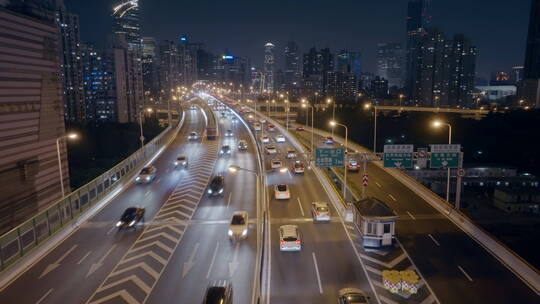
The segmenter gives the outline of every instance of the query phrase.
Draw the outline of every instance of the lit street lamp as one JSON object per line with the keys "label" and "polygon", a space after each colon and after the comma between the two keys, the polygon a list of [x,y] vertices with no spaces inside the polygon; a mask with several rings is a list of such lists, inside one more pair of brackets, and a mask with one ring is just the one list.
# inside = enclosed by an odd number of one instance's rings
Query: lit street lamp
{"label": "lit street lamp", "polygon": [[402,101],[405,96],[404,94],[399,94],[400,106],[401,108],[402,104]]}
{"label": "lit street lamp", "polygon": [[140,130],[140,134],[141,148],[145,147],[144,146],[144,138],[145,140],[143,133],[143,124],[142,115],[144,111],[149,112],[147,113],[152,113],[154,109],[150,108],[145,109],[147,110],[143,110],[139,112],[139,118]]}
{"label": "lit street lamp", "polygon": [[[335,102],[331,101],[333,100],[329,98],[327,100],[327,104],[333,103],[332,120],[333,121],[335,121]],[[332,128],[332,138],[334,135],[334,128]]]}
{"label": "lit street lamp", "polygon": [[[314,110],[313,106],[309,105],[308,106],[305,102],[303,105],[302,103],[302,108],[307,108],[308,113],[306,113],[306,120],[309,114],[309,107],[311,110],[311,114],[312,112],[311,119],[311,154],[313,154],[314,135]],[[306,126],[307,126],[307,122],[306,122]],[[311,162],[311,159],[310,160]]]}
{"label": "lit street lamp", "polygon": [[371,109],[372,106],[374,110],[374,125],[373,144],[373,152],[376,153],[377,134],[377,106],[371,103],[366,103],[363,107],[367,110]]}
{"label": "lit street lamp", "polygon": [[60,145],[59,143],[61,139],[68,139],[73,140],[78,138],[78,134],[74,133],[69,133],[65,135],[60,137],[56,138],[57,154],[58,161],[60,176],[60,182],[62,195],[62,199],[65,195],[65,193],[63,181],[63,176],[61,159],[60,150]]}
{"label": "lit street lamp", "polygon": [[330,125],[331,125],[333,130],[335,126],[341,126],[345,128],[345,141],[344,170],[344,174],[343,193],[343,197],[346,202],[347,198],[346,194],[347,184],[347,157],[348,139],[348,129],[346,125],[338,123],[335,121],[330,121]]}
{"label": "lit street lamp", "polygon": [[[439,120],[436,120],[432,122],[432,126],[436,128],[439,128],[443,126],[447,126],[449,131],[448,136],[448,144],[451,144],[452,142],[452,128],[450,124],[448,123],[443,122]],[[446,200],[449,201],[450,189],[450,168],[448,168],[447,171],[447,183]]]}

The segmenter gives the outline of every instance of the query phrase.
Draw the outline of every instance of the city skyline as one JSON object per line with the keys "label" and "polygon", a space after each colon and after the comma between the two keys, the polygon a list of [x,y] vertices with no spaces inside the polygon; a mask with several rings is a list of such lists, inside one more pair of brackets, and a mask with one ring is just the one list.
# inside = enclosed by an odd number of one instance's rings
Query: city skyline
{"label": "city skyline", "polygon": [[[303,54],[312,46],[319,48],[330,47],[334,54],[341,49],[357,49],[363,54],[365,71],[376,72],[376,51],[378,43],[400,42],[405,46],[407,2],[391,0],[365,3],[354,3],[342,0],[340,7],[318,1],[309,4],[287,4],[283,7],[270,7],[260,11],[254,3],[243,2],[234,6],[221,8],[217,12],[207,0],[194,3],[169,3],[160,0],[150,2],[141,1],[141,27],[143,36],[154,36],[158,41],[175,39],[181,35],[187,35],[193,41],[203,42],[209,50],[219,53],[227,49],[237,55],[250,58],[253,65],[262,66],[264,45],[268,40],[276,45],[276,51],[282,52],[289,40],[297,41]],[[512,66],[523,65],[530,8],[529,0],[512,3],[505,1],[475,1],[471,3],[460,0],[449,3],[433,0],[431,7],[432,25],[449,34],[464,33],[479,49],[477,76],[488,79],[494,71],[510,71]],[[112,22],[110,11],[112,5],[110,1],[99,1],[85,2],[66,0],[66,7],[81,16],[81,39],[101,45],[105,43],[104,35],[110,33]],[[284,9],[280,14],[280,22],[269,26],[270,18],[277,9]],[[323,21],[325,16],[331,18],[339,13],[343,18],[333,18],[331,23]],[[283,56],[277,56],[276,67],[283,67]],[[172,14],[194,10],[197,14],[180,14],[181,18]],[[484,14],[475,14],[481,10]]]}

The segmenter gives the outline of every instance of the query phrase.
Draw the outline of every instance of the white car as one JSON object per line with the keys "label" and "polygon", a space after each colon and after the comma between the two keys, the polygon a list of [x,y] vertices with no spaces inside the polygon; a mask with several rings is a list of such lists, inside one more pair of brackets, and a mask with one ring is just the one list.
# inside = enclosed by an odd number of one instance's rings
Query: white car
{"label": "white car", "polygon": [[302,245],[300,236],[297,225],[284,225],[279,228],[280,251],[301,251]]}
{"label": "white car", "polygon": [[286,140],[284,136],[282,135],[277,135],[275,138],[276,142],[280,143],[284,143]]}
{"label": "white car", "polygon": [[248,232],[248,213],[245,211],[238,211],[234,212],[229,226],[228,235],[232,240],[237,240],[246,239]]}
{"label": "white car", "polygon": [[144,167],[136,178],[135,181],[138,183],[149,183],[153,181],[156,178],[157,174],[157,168],[153,166],[148,166],[150,167]]}
{"label": "white car", "polygon": [[180,155],[177,156],[174,162],[175,167],[182,167],[187,168],[188,166],[188,157],[185,155],[180,154]]}
{"label": "white car", "polygon": [[257,123],[254,123],[253,126],[254,130],[257,131],[261,131],[262,129],[261,124]]}
{"label": "white car", "polygon": [[329,136],[325,138],[324,141],[325,144],[332,145],[334,142],[333,138],[330,136]]}
{"label": "white car", "polygon": [[275,194],[275,199],[279,200],[282,199],[290,199],[290,193],[288,185],[284,184],[278,184],[274,186]]}
{"label": "white car", "polygon": [[270,138],[267,136],[262,136],[261,139],[261,141],[263,144],[268,143],[270,142]]}
{"label": "white car", "polygon": [[195,105],[193,105],[189,108],[192,110],[196,110],[197,109]]}
{"label": "white car", "polygon": [[231,131],[230,129],[226,131],[225,134],[226,137],[233,137],[234,135],[232,131],[232,129]]}
{"label": "white car", "polygon": [[276,154],[277,152],[277,150],[275,146],[271,145],[265,147],[267,155],[268,154]]}
{"label": "white car", "polygon": [[271,168],[273,169],[277,169],[282,167],[283,165],[282,161],[277,159],[273,159],[275,160],[272,160],[271,164]]}
{"label": "white car", "polygon": [[287,158],[289,159],[293,159],[297,157],[297,154],[295,149],[291,147],[288,147],[287,150]]}
{"label": "white car", "polygon": [[198,136],[196,132],[191,132],[189,136],[188,135],[188,140],[197,140],[198,138]]}
{"label": "white car", "polygon": [[330,221],[330,209],[327,202],[313,202],[311,206],[311,211],[314,221]]}

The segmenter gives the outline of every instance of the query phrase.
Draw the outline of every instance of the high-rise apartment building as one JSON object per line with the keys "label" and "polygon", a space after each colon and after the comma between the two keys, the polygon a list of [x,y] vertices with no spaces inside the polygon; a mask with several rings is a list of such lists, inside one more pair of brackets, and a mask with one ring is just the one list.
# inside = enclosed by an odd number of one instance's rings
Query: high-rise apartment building
{"label": "high-rise apartment building", "polygon": [[360,52],[353,51],[347,50],[342,50],[338,53],[337,58],[336,71],[344,73],[353,73],[358,79],[361,73],[361,56]]}
{"label": "high-rise apartment building", "polygon": [[[304,83],[306,79],[310,79],[309,82],[313,84],[320,83],[321,87],[317,89],[317,94],[325,95],[328,77],[328,72],[334,71],[334,57],[329,48],[322,49],[318,51],[314,47],[309,50],[309,52],[303,55],[303,71]],[[320,78],[320,81],[316,81],[317,78]]]}
{"label": "high-rise apartment building", "polygon": [[388,80],[389,87],[394,87],[401,88],[403,85],[403,62],[404,56],[403,49],[401,43],[381,43],[377,45],[377,75],[383,78]]}
{"label": "high-rise apartment building", "polygon": [[179,72],[180,73],[179,78],[180,84],[186,86],[190,86],[198,80],[197,55],[198,50],[203,48],[201,43],[189,43],[187,36],[181,36],[178,46]]}
{"label": "high-rise apartment building", "polygon": [[298,45],[293,41],[288,41],[284,51],[285,59],[285,64],[283,72],[283,82],[286,88],[288,87],[297,86],[300,82],[302,74],[301,73],[301,64],[300,51]]}
{"label": "high-rise apartment building", "polygon": [[415,82],[419,77],[418,73],[419,61],[419,52],[422,50],[417,47],[427,33],[427,30],[431,24],[431,17],[429,14],[430,0],[410,0],[408,3],[406,31],[407,29],[406,62],[406,66],[405,85],[408,90],[408,96],[413,96],[416,88]]}
{"label": "high-rise apartment building", "polygon": [[139,0],[122,0],[117,2],[113,9],[112,18],[113,16],[113,32],[118,35],[123,35],[125,36],[130,49],[138,49],[142,48],[142,41],[140,31],[140,23]]}
{"label": "high-rise apartment building", "polygon": [[540,108],[540,0],[532,0],[527,40],[524,71],[524,78],[522,88],[522,97],[527,103]]}
{"label": "high-rise apartment building", "polygon": [[56,14],[56,23],[58,27],[60,36],[59,42],[61,74],[63,83],[63,95],[65,119],[68,121],[83,121],[85,118],[85,106],[82,73],[81,50],[81,46],[79,24],[79,16],[68,12],[62,0],[57,1]]}
{"label": "high-rise apartment building", "polygon": [[170,97],[171,90],[175,90],[180,83],[179,57],[177,43],[168,40],[159,45],[159,58],[160,62],[159,69],[159,79],[161,90],[163,90],[162,97],[166,98]]}
{"label": "high-rise apartment building", "polygon": [[116,93],[116,88],[114,59],[111,53],[97,48],[90,44],[82,44],[81,52],[83,69],[83,79],[86,109],[85,110],[87,120],[92,121],[118,121],[118,113]]}
{"label": "high-rise apartment building", "polygon": [[62,139],[65,134],[60,66],[58,45],[59,33],[54,21],[54,7],[49,11],[41,11],[36,7],[26,7],[24,3],[12,6],[8,3],[5,7],[0,6],[0,39],[5,42],[0,49],[0,151],[2,156],[0,160],[0,222],[3,228],[8,228],[19,223],[29,216],[62,198],[59,166],[56,141],[59,140],[60,155],[64,188],[69,193],[69,175],[65,139]]}
{"label": "high-rise apartment building", "polygon": [[143,81],[143,85],[145,100],[149,100],[151,98],[156,99],[159,94],[159,81],[158,68],[159,64],[158,57],[158,49],[156,41],[153,37],[142,37],[143,44],[142,53],[142,65]]}
{"label": "high-rise apartment building", "polygon": [[275,89],[274,85],[275,63],[274,51],[275,45],[269,42],[265,44],[264,63],[264,71],[263,69],[264,77],[264,88],[268,93],[273,93]]}
{"label": "high-rise apartment building", "polygon": [[355,74],[348,72],[341,72],[328,72],[327,75],[328,79],[327,82],[327,95],[332,97],[336,102],[344,102],[351,103],[355,102],[358,90],[358,80]]}

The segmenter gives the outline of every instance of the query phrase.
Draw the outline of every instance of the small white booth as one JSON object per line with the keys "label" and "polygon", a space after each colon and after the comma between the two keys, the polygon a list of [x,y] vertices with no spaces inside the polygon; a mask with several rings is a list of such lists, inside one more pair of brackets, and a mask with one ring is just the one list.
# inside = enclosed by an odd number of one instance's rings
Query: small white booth
{"label": "small white booth", "polygon": [[364,247],[377,248],[392,246],[395,240],[395,224],[398,217],[384,202],[375,198],[367,198],[353,203],[353,211],[354,221],[357,227],[360,231],[360,241]]}

